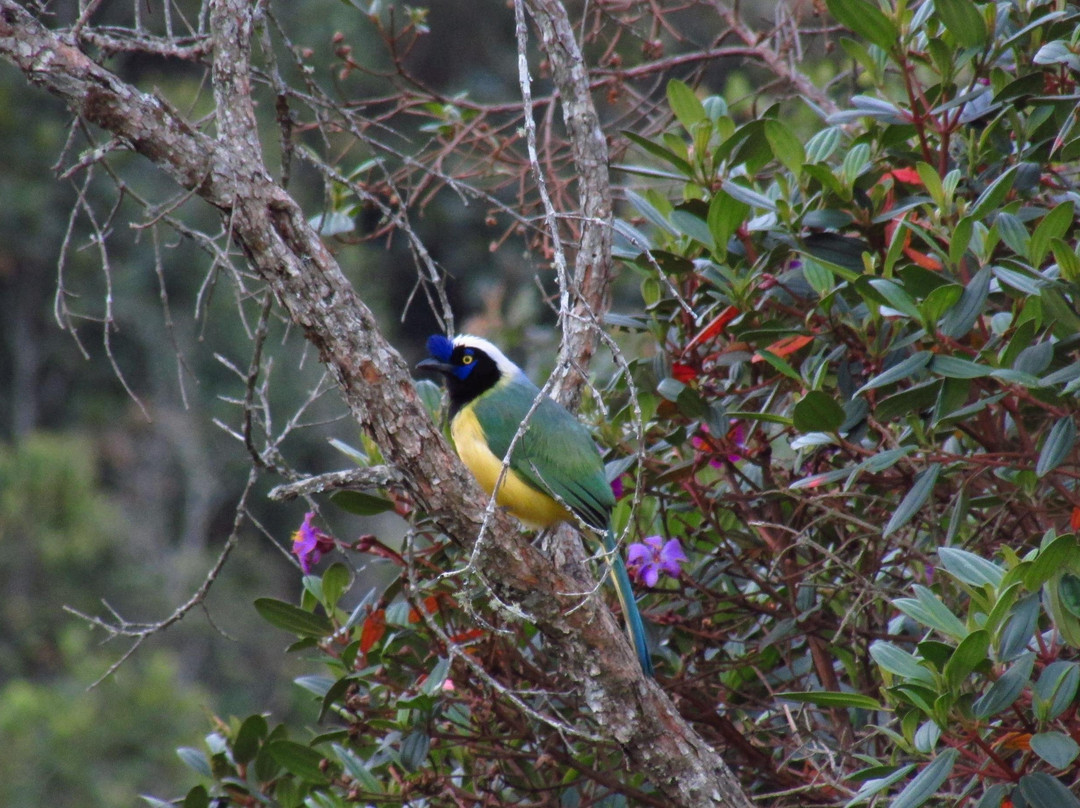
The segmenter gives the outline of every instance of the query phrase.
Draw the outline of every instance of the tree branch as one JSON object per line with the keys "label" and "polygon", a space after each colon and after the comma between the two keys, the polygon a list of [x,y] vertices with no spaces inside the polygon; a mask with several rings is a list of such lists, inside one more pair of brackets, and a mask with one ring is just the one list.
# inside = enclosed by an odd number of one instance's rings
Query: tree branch
{"label": "tree branch", "polygon": [[542,46],[549,60],[572,150],[578,181],[578,195],[581,232],[576,256],[570,311],[561,313],[563,332],[560,361],[564,376],[557,380],[552,396],[568,404],[576,404],[585,376],[585,371],[598,344],[599,320],[610,304],[611,258],[613,211],[608,164],[608,146],[592,97],[588,73],[565,8],[559,0],[528,0],[527,6],[541,34]]}

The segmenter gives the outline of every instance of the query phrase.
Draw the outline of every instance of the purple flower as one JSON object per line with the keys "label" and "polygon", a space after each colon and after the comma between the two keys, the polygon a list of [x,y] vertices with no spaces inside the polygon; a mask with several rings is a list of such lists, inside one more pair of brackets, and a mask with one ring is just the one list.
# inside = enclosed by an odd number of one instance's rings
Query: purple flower
{"label": "purple flower", "polygon": [[307,512],[300,528],[292,534],[292,552],[298,557],[301,568],[305,574],[309,574],[314,566],[318,563],[323,554],[334,548],[335,544],[333,539],[312,524],[315,513]]}
{"label": "purple flower", "polygon": [[614,497],[617,500],[621,499],[625,494],[625,490],[623,480],[623,476],[619,476],[610,483]]}
{"label": "purple flower", "polygon": [[628,568],[632,575],[650,588],[657,584],[661,571],[672,578],[678,578],[681,572],[681,563],[687,561],[678,539],[671,539],[665,543],[659,535],[644,538],[643,543],[632,543],[628,546],[627,555]]}

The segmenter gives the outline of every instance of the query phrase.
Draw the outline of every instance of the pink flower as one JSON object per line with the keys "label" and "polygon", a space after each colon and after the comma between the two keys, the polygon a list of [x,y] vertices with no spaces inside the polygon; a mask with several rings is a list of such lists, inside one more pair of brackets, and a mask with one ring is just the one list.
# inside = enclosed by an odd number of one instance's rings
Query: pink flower
{"label": "pink flower", "polygon": [[[691,438],[691,445],[696,449],[708,454],[716,454],[716,444],[726,444],[734,448],[728,450],[727,459],[732,464],[744,459],[746,432],[743,422],[731,418],[729,430],[721,442],[714,438],[704,438],[696,435]],[[714,457],[709,462],[711,466],[718,468],[722,466],[722,462]],[[712,434],[707,425],[701,424],[701,431],[707,434]]]}
{"label": "pink flower", "polygon": [[308,575],[325,553],[334,548],[335,544],[333,539],[312,524],[315,513],[307,512],[300,528],[292,534],[292,551],[298,558],[302,571]]}
{"label": "pink flower", "polygon": [[678,578],[681,572],[681,563],[687,561],[678,539],[671,539],[665,543],[660,536],[648,536],[640,543],[630,543],[627,552],[627,566],[632,575],[648,587],[653,587],[657,584],[661,572],[673,578]]}

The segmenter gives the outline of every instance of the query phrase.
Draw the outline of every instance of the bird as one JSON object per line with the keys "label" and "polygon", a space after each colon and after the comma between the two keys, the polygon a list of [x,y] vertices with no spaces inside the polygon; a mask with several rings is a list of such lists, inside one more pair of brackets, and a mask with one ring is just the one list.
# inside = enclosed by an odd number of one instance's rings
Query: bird
{"label": "bird", "polygon": [[580,522],[603,537],[604,556],[610,568],[631,640],[644,674],[655,676],[641,615],[636,603],[627,569],[617,548],[611,525],[611,514],[616,501],[599,452],[587,428],[563,406],[540,391],[521,369],[487,339],[470,335],[446,336],[432,335],[426,343],[430,357],[418,363],[417,368],[440,373],[445,377],[449,399],[450,430],[457,454],[489,496],[496,488],[510,444],[532,409],[526,428],[515,445],[495,501],[529,528],[547,529],[561,522]]}

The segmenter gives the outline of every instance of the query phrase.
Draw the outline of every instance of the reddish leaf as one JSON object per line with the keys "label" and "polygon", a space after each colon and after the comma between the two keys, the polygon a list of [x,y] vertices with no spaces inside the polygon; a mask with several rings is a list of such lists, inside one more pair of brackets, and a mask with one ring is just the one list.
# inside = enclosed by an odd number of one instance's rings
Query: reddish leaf
{"label": "reddish leaf", "polygon": [[925,253],[921,253],[910,247],[905,247],[903,251],[912,261],[922,268],[934,271],[942,270],[942,263],[937,259]]}
{"label": "reddish leaf", "polygon": [[740,314],[740,310],[734,306],[727,306],[724,310],[691,339],[682,351],[683,356],[699,343],[705,342],[717,336],[723,329],[728,324]]}
{"label": "reddish leaf", "polygon": [[385,633],[385,610],[379,609],[371,614],[364,622],[361,632],[360,643],[360,652],[366,655],[375,644],[379,642]]}
{"label": "reddish leaf", "polygon": [[888,172],[886,176],[891,176],[898,181],[913,185],[921,185],[923,184],[916,170],[912,168],[902,168]]}
{"label": "reddish leaf", "polygon": [[[783,358],[797,351],[808,344],[813,341],[814,337],[810,335],[793,335],[782,339],[775,342],[765,348],[769,353]],[[762,361],[761,355],[755,355],[751,361],[756,362]]]}
{"label": "reddish leaf", "polygon": [[[908,258],[922,268],[934,271],[938,271],[942,269],[941,261],[926,253],[920,252],[910,246],[911,238],[911,231],[906,229],[902,236],[903,242],[903,251]],[[889,222],[886,226],[886,238],[891,241],[893,233],[902,220],[902,216]]]}
{"label": "reddish leaf", "polygon": [[[438,598],[435,594],[425,597],[423,602],[424,608],[429,614],[433,614],[438,609]],[[409,623],[418,623],[422,618],[416,608],[411,608],[409,615]]]}
{"label": "reddish leaf", "polygon": [[1070,528],[1075,531],[1080,530],[1080,506],[1073,508],[1070,518]]}
{"label": "reddish leaf", "polygon": [[1029,751],[1030,747],[1031,734],[1020,732],[1007,732],[995,742],[994,746],[1007,749]]}
{"label": "reddish leaf", "polygon": [[672,365],[672,377],[685,384],[697,377],[697,371],[689,365],[675,361]]}
{"label": "reddish leaf", "polygon": [[449,636],[451,640],[458,644],[465,644],[484,637],[484,629],[472,628]]}

